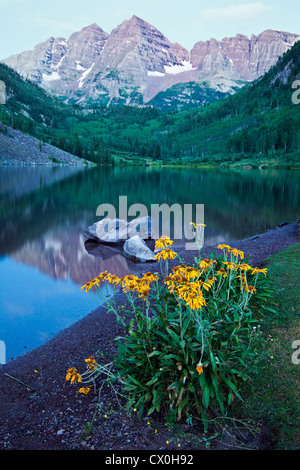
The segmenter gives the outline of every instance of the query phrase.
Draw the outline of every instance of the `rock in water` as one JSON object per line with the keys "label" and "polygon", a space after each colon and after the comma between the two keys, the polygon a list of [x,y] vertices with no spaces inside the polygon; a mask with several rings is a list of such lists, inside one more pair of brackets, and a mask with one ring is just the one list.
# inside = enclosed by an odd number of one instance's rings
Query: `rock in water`
{"label": "rock in water", "polygon": [[85,235],[88,239],[92,239],[99,242],[116,243],[120,241],[119,230],[120,225],[119,223],[119,219],[103,219],[100,221],[96,222],[91,226],[88,227],[85,231]]}
{"label": "rock in water", "polygon": [[130,222],[128,224],[128,238],[130,238],[136,235],[140,236],[140,238],[146,240],[146,239],[150,239],[153,235],[154,231],[153,222],[150,216],[144,216],[146,217],[141,217],[134,219]]}
{"label": "rock in water", "polygon": [[129,258],[135,261],[142,262],[152,262],[156,261],[155,255],[150,249],[145,242],[139,235],[136,235],[125,241],[123,248],[124,255]]}
{"label": "rock in water", "polygon": [[116,218],[114,219],[105,218],[89,227],[85,232],[85,236],[90,239],[93,239],[99,242],[110,243],[124,243],[127,239],[136,235],[139,235],[141,239],[149,239],[152,235],[152,226],[151,217],[150,216],[137,218],[128,223],[126,220]]}

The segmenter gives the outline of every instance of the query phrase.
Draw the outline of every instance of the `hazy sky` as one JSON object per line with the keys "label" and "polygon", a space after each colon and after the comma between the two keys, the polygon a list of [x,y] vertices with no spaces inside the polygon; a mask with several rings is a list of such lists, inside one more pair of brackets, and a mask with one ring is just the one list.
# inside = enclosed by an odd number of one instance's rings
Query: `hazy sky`
{"label": "hazy sky", "polygon": [[197,41],[213,38],[220,39],[241,33],[246,35],[257,34],[267,29],[277,29],[300,34],[300,5],[299,0],[264,0],[260,1],[242,0],[219,0],[210,2],[206,0],[152,0],[148,1],[138,0],[53,0],[49,1],[37,0],[0,0],[0,60],[12,54],[31,49],[37,44],[46,40],[51,36],[69,38],[73,31],[77,31],[90,24],[95,23],[108,33],[123,21],[134,15],[138,16],[151,24],[161,31],[171,42],[177,42],[186,48],[190,50]]}

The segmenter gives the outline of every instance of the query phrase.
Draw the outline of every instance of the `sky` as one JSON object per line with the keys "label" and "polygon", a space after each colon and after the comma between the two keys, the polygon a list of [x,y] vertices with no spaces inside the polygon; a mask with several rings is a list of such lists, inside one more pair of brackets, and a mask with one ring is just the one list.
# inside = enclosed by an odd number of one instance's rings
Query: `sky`
{"label": "sky", "polygon": [[136,15],[157,28],[172,42],[177,42],[190,51],[196,42],[208,40],[213,37],[219,40],[225,37],[232,37],[239,33],[247,35],[258,34],[267,29],[275,29],[300,34],[300,5],[299,0],[264,0],[260,1],[242,0],[219,0],[211,2],[200,0],[152,0],[147,2],[139,0],[54,0],[49,1],[33,0],[0,0],[0,59],[31,49],[36,45],[52,36],[68,39],[73,32],[78,31],[90,24],[95,23],[108,33],[124,21]]}

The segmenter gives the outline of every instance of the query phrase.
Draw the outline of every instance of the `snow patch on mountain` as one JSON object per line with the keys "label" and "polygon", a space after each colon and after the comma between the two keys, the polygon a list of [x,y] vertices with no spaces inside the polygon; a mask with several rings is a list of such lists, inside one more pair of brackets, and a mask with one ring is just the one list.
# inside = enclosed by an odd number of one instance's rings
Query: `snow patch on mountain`
{"label": "snow patch on mountain", "polygon": [[52,74],[48,75],[44,73],[42,74],[42,78],[44,82],[47,82],[56,80],[60,80],[61,78],[57,71],[53,71],[55,72],[52,72]]}
{"label": "snow patch on mountain", "polygon": [[191,63],[188,61],[183,60],[182,63],[182,65],[177,65],[170,64],[170,66],[164,66],[165,72],[168,74],[178,74],[184,72],[195,70],[196,70],[196,67],[193,67]]}
{"label": "snow patch on mountain", "polygon": [[165,65],[164,67],[165,73],[156,71],[148,71],[147,74],[149,76],[160,77],[164,77],[166,73],[167,74],[171,74],[174,75],[179,74],[183,72],[186,72],[196,70],[197,68],[192,66],[192,64],[188,61],[182,60],[182,65],[178,64],[174,64],[168,63],[171,65]]}
{"label": "snow patch on mountain", "polygon": [[89,69],[85,70],[82,74],[81,78],[79,80],[78,88],[81,88],[83,85],[84,81],[87,76],[91,71],[95,64],[94,62]]}
{"label": "snow patch on mountain", "polygon": [[82,66],[80,62],[81,61],[75,60],[76,64],[76,70],[81,71],[85,71],[87,70],[83,67]]}
{"label": "snow patch on mountain", "polygon": [[155,71],[148,71],[147,74],[148,76],[163,77],[165,76],[165,74],[161,72]]}

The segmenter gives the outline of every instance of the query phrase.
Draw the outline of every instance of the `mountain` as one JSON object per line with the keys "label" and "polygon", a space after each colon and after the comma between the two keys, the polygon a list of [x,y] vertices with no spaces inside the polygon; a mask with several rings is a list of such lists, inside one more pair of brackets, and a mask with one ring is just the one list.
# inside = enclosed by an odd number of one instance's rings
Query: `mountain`
{"label": "mountain", "polygon": [[[69,39],[51,37],[46,41],[38,45],[31,51],[26,51],[6,58],[1,61],[15,70],[23,77],[31,80],[63,101],[85,105],[102,105],[121,104],[141,106],[154,103],[153,99],[160,93],[159,103],[165,108],[172,108],[173,100],[178,84],[180,92],[184,91],[183,100],[176,101],[176,107],[184,107],[191,104],[195,106],[203,104],[235,92],[247,83],[259,78],[275,64],[280,56],[289,49],[300,39],[299,35],[273,30],[267,30],[257,36],[253,35],[249,38],[241,34],[218,41],[214,39],[197,42],[190,52],[177,43],[172,43],[156,28],[138,17],[134,16],[123,22],[108,34],[94,23],[71,35]],[[193,97],[188,99],[192,83]],[[213,92],[217,92],[213,98]]]}
{"label": "mountain", "polygon": [[[42,88],[28,80],[24,80],[15,71],[0,63],[0,79],[6,84],[7,98],[5,106],[0,104],[0,120],[3,124],[0,128],[5,133],[5,125],[37,137],[40,141],[54,145],[65,151],[99,164],[119,164],[142,165],[157,164],[222,165],[243,167],[248,165],[263,166],[299,167],[300,143],[300,89],[298,85],[300,77],[300,41],[297,41],[277,62],[269,71],[253,82],[249,82],[234,94],[206,105],[180,111],[162,112],[152,106],[139,107],[129,106],[100,106],[88,109],[77,105],[64,104],[56,98],[46,93]],[[193,100],[196,94],[192,83],[174,85],[164,93],[169,93],[169,100],[185,100],[187,90]],[[167,105],[160,93],[153,99],[159,100],[158,106]]]}

